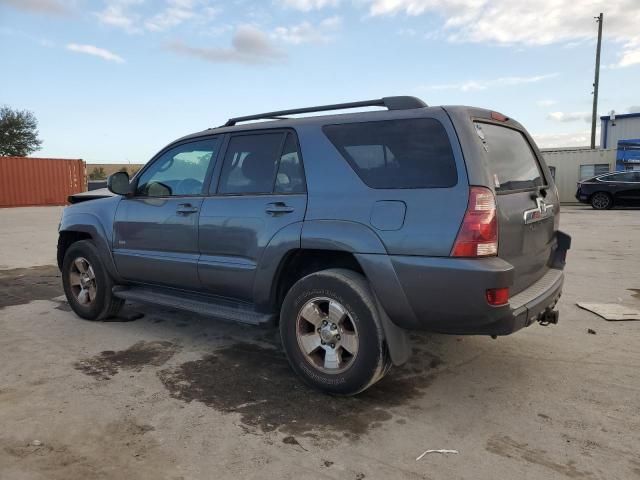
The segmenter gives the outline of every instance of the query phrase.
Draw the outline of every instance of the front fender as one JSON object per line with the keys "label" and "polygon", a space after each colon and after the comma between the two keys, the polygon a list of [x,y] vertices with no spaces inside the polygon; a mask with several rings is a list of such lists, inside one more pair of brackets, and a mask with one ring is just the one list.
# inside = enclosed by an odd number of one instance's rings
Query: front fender
{"label": "front fender", "polygon": [[59,228],[59,233],[66,232],[78,232],[90,235],[99,252],[103,264],[113,279],[120,280],[113,258],[111,250],[111,244],[112,232],[107,232],[97,216],[91,213],[83,212],[71,213],[64,214],[61,220]]}

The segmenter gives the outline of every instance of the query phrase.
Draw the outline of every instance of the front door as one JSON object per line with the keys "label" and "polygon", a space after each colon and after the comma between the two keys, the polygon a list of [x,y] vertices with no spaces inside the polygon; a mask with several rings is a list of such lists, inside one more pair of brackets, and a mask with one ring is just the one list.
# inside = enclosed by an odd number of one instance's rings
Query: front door
{"label": "front door", "polygon": [[121,276],[131,281],[190,289],[200,288],[197,270],[198,252],[198,221],[208,178],[213,167],[219,146],[218,138],[210,138],[181,144],[169,148],[156,157],[136,179],[135,194],[122,200],[117,209],[114,226],[114,242],[113,249],[116,266]]}
{"label": "front door", "polygon": [[214,294],[252,302],[253,284],[257,265],[265,248],[278,231],[293,223],[300,222],[304,219],[307,198],[303,169],[296,136],[293,131],[271,131],[251,134],[242,133],[230,136],[220,173],[217,187],[213,181],[210,196],[204,199],[200,215],[199,242],[201,256],[198,265],[199,275],[203,288]]}

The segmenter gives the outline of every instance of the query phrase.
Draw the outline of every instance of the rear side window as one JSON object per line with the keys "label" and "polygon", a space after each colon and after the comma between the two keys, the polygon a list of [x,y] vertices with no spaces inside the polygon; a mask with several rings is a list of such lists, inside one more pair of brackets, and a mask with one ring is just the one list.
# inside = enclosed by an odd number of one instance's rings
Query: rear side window
{"label": "rear side window", "polygon": [[278,171],[275,184],[274,192],[279,194],[284,193],[305,193],[305,180],[302,165],[298,151],[295,136],[291,133],[287,133],[287,135],[279,161]]}
{"label": "rear side window", "polygon": [[484,123],[476,122],[475,126],[479,136],[482,140],[488,157],[496,191],[507,191],[534,188],[538,186],[542,186],[545,182],[538,162],[531,147],[522,133],[510,128]]}
{"label": "rear side window", "polygon": [[398,120],[355,123],[324,126],[323,130],[329,139],[356,172],[367,186],[378,189],[431,188],[454,186],[457,182],[457,172],[453,152],[446,131],[439,121],[432,119],[404,119]]}

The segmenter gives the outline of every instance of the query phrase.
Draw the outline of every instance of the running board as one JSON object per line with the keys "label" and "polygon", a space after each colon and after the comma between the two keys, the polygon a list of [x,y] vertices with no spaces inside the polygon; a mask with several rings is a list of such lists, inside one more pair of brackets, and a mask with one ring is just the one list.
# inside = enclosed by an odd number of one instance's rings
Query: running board
{"label": "running board", "polygon": [[219,297],[159,287],[135,286],[114,286],[113,293],[116,297],[136,303],[145,303],[178,309],[230,321],[247,324],[260,325],[275,321],[275,314],[256,311],[251,304],[231,300]]}

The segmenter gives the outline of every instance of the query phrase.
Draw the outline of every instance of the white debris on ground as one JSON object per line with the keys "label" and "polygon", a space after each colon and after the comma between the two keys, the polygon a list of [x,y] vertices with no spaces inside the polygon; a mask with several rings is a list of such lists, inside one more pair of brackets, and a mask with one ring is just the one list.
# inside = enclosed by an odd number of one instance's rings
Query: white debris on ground
{"label": "white debris on ground", "polygon": [[421,460],[425,455],[433,453],[446,454],[459,454],[458,450],[444,449],[429,449],[431,450],[427,450],[417,457],[416,460],[417,461]]}
{"label": "white debris on ground", "polygon": [[611,321],[640,320],[640,309],[634,308],[619,304],[611,303],[576,303],[581,308],[590,311],[600,316],[606,320]]}

